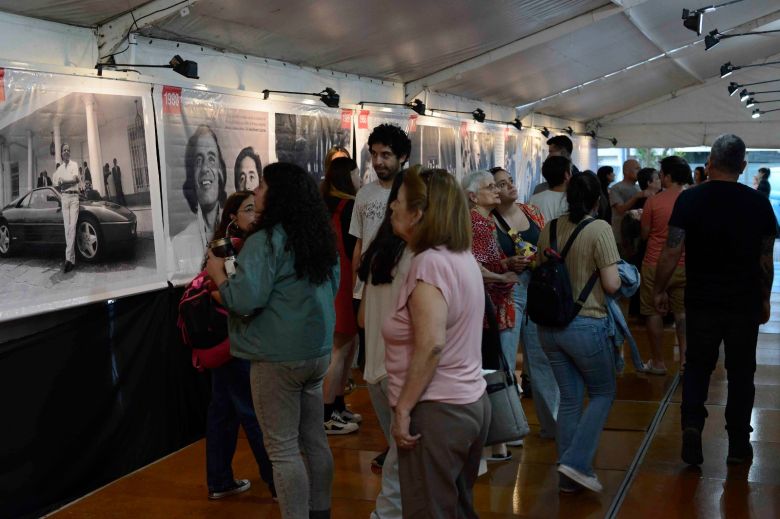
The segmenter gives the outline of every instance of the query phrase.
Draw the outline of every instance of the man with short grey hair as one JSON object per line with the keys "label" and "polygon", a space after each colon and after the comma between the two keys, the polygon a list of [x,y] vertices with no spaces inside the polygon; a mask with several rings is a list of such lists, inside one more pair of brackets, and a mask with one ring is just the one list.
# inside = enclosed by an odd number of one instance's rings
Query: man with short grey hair
{"label": "man with short grey hair", "polygon": [[669,310],[667,287],[681,256],[685,253],[686,290],[684,298],[687,323],[687,346],[681,410],[681,425],[683,430],[682,459],[688,464],[699,465],[703,462],[701,434],[707,415],[705,407],[711,375],[717,363],[720,344],[724,343],[728,383],[728,398],[725,413],[729,442],[727,464],[749,463],[753,455],[750,439],[750,423],[755,393],[756,346],[759,325],[768,321],[770,314],[770,296],[774,273],[772,256],[777,223],[769,201],[756,191],[737,181],[746,166],[744,141],[735,135],[727,134],[717,138],[713,144],[706,168],[709,180],[693,189],[685,190],[679,195],[669,220],[668,238],[657,265],[654,292],[654,303],[661,316]]}

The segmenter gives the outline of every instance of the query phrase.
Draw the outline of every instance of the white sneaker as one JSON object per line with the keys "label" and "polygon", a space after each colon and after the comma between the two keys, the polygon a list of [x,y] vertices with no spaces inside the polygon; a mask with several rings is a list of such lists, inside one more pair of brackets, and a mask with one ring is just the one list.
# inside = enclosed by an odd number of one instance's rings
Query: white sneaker
{"label": "white sneaker", "polygon": [[562,474],[563,474],[580,485],[594,492],[601,492],[603,488],[596,476],[588,476],[581,472],[567,465],[561,464],[557,470]]}
{"label": "white sneaker", "polygon": [[357,423],[348,422],[343,419],[338,412],[334,411],[331,415],[330,420],[324,422],[324,428],[327,435],[340,435],[349,434],[358,431],[359,427]]}
{"label": "white sneaker", "polygon": [[358,424],[362,422],[363,418],[361,414],[354,412],[347,408],[346,408],[338,413],[344,421],[353,423]]}

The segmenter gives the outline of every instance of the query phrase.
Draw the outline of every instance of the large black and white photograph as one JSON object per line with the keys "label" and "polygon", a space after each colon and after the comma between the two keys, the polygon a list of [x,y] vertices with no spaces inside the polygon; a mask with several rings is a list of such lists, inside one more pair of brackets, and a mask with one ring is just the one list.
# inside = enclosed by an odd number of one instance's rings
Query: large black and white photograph
{"label": "large black and white photograph", "polygon": [[410,158],[410,164],[418,163],[427,168],[438,168],[445,169],[454,175],[457,171],[456,149],[457,127],[433,126],[417,124],[415,132],[409,134],[412,141],[412,161]]}
{"label": "large black and white photograph", "polygon": [[542,182],[541,167],[547,151],[547,147],[544,140],[539,136],[523,135],[520,139],[520,156],[519,179],[516,184],[518,188],[518,200],[527,203],[533,193],[535,186]]}
{"label": "large black and white photograph", "polygon": [[312,108],[310,114],[275,113],[275,145],[276,157],[278,161],[297,164],[310,174],[318,184],[324,177],[324,162],[329,151],[335,147],[351,150],[352,146],[352,127],[351,114],[347,114],[348,120],[342,119],[342,111],[334,110],[316,109]]}
{"label": "large black and white photograph", "polygon": [[197,272],[201,270],[207,247],[213,236],[220,219],[222,208],[228,196],[237,191],[252,190],[258,186],[263,166],[269,163],[269,112],[234,107],[242,101],[231,96],[185,90],[163,91],[158,115],[162,118],[161,146],[161,160],[166,165],[163,183],[165,196],[169,257],[169,277],[176,282],[187,281]]}
{"label": "large black and white photograph", "polygon": [[142,290],[144,286],[164,278],[158,274],[158,248],[155,243],[155,227],[161,232],[156,164],[154,160],[153,133],[145,107],[150,105],[150,98],[143,88],[129,88],[139,95],[108,94],[97,88],[90,89],[90,80],[75,81],[71,78],[14,71],[6,71],[6,99],[0,105],[0,310],[0,320],[46,311],[51,305],[78,304]]}
{"label": "large black and white photograph", "polygon": [[470,129],[466,131],[461,130],[461,163],[464,173],[480,170],[487,170],[495,165],[495,137],[494,133],[483,131],[472,131]]}

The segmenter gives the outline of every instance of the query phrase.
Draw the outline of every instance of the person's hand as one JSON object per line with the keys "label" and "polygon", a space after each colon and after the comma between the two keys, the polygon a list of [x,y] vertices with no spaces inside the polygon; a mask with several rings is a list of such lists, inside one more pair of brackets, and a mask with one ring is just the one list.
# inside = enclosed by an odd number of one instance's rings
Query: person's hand
{"label": "person's hand", "polygon": [[414,448],[422,434],[411,435],[409,430],[410,428],[410,415],[407,413],[397,409],[394,414],[395,414],[391,429],[391,433],[396,442],[398,448],[409,450]]}
{"label": "person's hand", "polygon": [[667,315],[669,308],[668,294],[665,292],[654,294],[654,303],[655,309],[662,315]]}
{"label": "person's hand", "polygon": [[512,271],[509,271],[503,274],[502,275],[502,282],[509,283],[518,283],[519,279],[516,273]]}
{"label": "person's hand", "polygon": [[759,324],[764,324],[768,322],[770,318],[771,312],[770,305],[770,301],[766,298],[762,303],[762,308],[759,321]]}
{"label": "person's hand", "polygon": [[511,257],[508,265],[510,269],[516,273],[521,273],[528,268],[533,260],[534,256],[528,256],[526,257],[518,256]]}
{"label": "person's hand", "polygon": [[215,256],[213,252],[209,249],[208,252],[208,257],[206,265],[206,269],[210,278],[218,285],[226,278],[225,266],[225,259]]}

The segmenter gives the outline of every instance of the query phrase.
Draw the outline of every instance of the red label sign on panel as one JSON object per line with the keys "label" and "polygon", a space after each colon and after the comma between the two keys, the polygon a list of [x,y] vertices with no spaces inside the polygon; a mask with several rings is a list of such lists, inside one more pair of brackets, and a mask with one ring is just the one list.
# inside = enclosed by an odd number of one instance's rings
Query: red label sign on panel
{"label": "red label sign on panel", "polygon": [[466,121],[462,121],[460,127],[460,131],[462,136],[464,136],[464,137],[468,135],[468,122]]}
{"label": "red label sign on panel", "polygon": [[350,129],[352,121],[352,109],[342,109],[341,120],[341,129]]}
{"label": "red label sign on panel", "polygon": [[411,115],[409,118],[409,133],[413,133],[416,132],[417,115]]}
{"label": "red label sign on panel", "polygon": [[176,87],[164,85],[162,92],[163,108],[163,114],[180,115],[181,113],[181,99],[182,87]]}
{"label": "red label sign on panel", "polygon": [[359,112],[358,123],[358,128],[361,129],[368,129],[368,121],[369,113],[371,113],[367,110],[362,110]]}
{"label": "red label sign on panel", "polygon": [[4,83],[5,75],[5,70],[4,68],[0,68],[0,102],[4,102],[5,100],[5,81]]}

